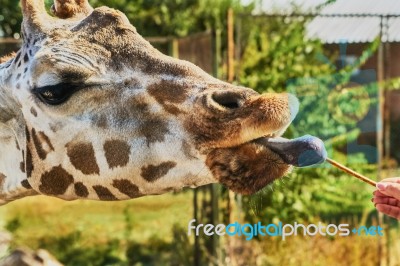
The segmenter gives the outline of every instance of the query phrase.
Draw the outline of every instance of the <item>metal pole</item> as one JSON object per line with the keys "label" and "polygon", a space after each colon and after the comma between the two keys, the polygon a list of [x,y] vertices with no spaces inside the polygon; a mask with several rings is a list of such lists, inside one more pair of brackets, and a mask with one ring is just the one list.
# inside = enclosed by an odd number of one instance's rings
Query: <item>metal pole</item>
{"label": "metal pole", "polygon": [[[390,148],[391,144],[390,137],[390,112],[389,108],[388,103],[389,102],[385,101],[384,112],[384,135],[385,145],[384,150],[385,162],[388,162],[390,158]],[[389,22],[387,17],[385,17],[385,22],[383,26],[384,26],[385,37],[383,45],[384,53],[383,63],[384,67],[384,79],[388,81],[391,77],[390,76],[390,66],[389,62],[390,58],[390,43],[388,39],[389,38],[388,33],[388,24]],[[386,87],[386,90],[384,91],[385,99],[389,99],[388,94],[389,92]]]}
{"label": "metal pole", "polygon": [[384,103],[385,105],[384,92],[383,84],[384,78],[384,63],[383,59],[384,55],[383,34],[383,16],[381,16],[380,27],[380,39],[381,41],[378,49],[377,62],[377,68],[378,90],[378,97],[379,101],[378,105],[377,126],[377,159],[378,167],[377,172],[378,180],[382,179],[382,160],[384,155],[383,138],[383,133],[384,111]]}
{"label": "metal pole", "polygon": [[[384,105],[384,137],[384,154],[385,162],[388,162],[390,158],[390,112],[388,104],[386,100],[388,95],[388,91],[386,87],[384,87],[384,96],[385,100]],[[385,80],[389,80],[390,76],[389,59],[389,19],[386,15],[384,19],[383,32],[384,36],[383,45],[383,67],[384,65],[383,72],[383,76]],[[384,247],[383,254],[386,258],[385,265],[390,265],[390,239],[390,228],[389,223],[385,223],[385,219],[383,219],[383,224],[385,232],[384,239],[383,238],[384,243]]]}
{"label": "metal pole", "polygon": [[[385,106],[385,95],[383,82],[385,77],[384,76],[385,71],[384,68],[384,34],[383,30],[384,16],[380,16],[380,44],[378,49],[377,62],[377,68],[378,90],[378,98],[379,102],[378,104],[377,127],[377,160],[378,158],[377,167],[377,177],[380,181],[383,177],[382,169],[383,171],[384,147],[384,130],[385,112],[384,108]],[[380,237],[378,240],[378,257],[380,258],[379,265],[386,265],[385,252],[385,239]],[[378,213],[378,224],[384,229],[384,221],[382,213]]]}

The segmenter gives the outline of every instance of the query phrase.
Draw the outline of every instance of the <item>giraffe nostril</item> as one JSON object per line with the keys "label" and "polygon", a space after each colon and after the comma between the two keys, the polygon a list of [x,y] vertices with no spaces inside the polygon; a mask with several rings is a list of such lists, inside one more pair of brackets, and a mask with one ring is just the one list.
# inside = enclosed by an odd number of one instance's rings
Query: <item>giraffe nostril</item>
{"label": "giraffe nostril", "polygon": [[242,106],[243,101],[244,101],[243,97],[239,93],[233,92],[227,91],[229,92],[217,92],[212,95],[212,100],[220,106],[221,106],[227,109],[236,109]]}

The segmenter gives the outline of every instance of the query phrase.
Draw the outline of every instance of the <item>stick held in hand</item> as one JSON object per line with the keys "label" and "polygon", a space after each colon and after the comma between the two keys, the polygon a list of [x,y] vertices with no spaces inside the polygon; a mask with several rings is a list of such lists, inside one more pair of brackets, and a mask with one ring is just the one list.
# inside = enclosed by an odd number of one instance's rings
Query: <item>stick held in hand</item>
{"label": "stick held in hand", "polygon": [[326,161],[332,165],[353,176],[375,187],[376,187],[376,182],[362,175],[347,167],[329,158],[326,158]]}

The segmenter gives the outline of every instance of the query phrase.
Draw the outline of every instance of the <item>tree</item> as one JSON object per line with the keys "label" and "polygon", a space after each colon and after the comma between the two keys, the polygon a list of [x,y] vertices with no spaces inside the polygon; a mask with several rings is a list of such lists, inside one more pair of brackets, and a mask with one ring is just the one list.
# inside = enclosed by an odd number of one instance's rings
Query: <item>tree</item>
{"label": "tree", "polygon": [[[105,5],[119,10],[126,14],[131,23],[137,28],[138,32],[144,36],[172,36],[179,37],[186,36],[191,33],[225,27],[226,23],[226,13],[229,7],[238,12],[252,9],[252,5],[245,7],[241,5],[240,0],[94,0],[90,2],[94,8]],[[2,0],[0,16],[0,30],[5,37],[11,37],[20,32],[20,27],[22,19],[19,2],[14,0]],[[53,1],[51,0],[46,0],[46,6],[49,9]]]}
{"label": "tree", "polygon": [[[357,124],[360,119],[358,115],[373,107],[377,84],[370,84],[351,89],[347,86],[354,77],[354,70],[364,63],[377,49],[379,42],[375,41],[354,64],[341,69],[336,68],[334,55],[324,55],[323,45],[319,41],[306,38],[305,26],[307,19],[300,17],[251,17],[242,19],[242,37],[241,44],[244,48],[241,61],[239,63],[239,83],[261,92],[280,92],[287,91],[296,95],[300,101],[300,113],[285,135],[290,138],[310,134],[317,136],[325,141],[329,155],[342,162],[352,161],[352,166],[367,175],[374,173],[374,166],[368,166],[362,154],[352,154],[350,161],[344,153],[347,143],[354,141],[360,134]],[[269,186],[253,197],[244,197],[244,209],[248,219],[255,222],[259,220],[268,222],[285,221],[311,221],[317,217],[325,217],[331,219],[352,214],[361,214],[366,210],[371,210],[369,199],[370,193],[364,184],[326,165],[313,168],[297,169],[287,178],[275,183],[273,194]]]}
{"label": "tree", "polygon": [[20,8],[19,1],[11,0],[2,0],[1,2],[0,15],[0,36],[11,37],[18,37],[19,35],[22,19],[22,16]]}

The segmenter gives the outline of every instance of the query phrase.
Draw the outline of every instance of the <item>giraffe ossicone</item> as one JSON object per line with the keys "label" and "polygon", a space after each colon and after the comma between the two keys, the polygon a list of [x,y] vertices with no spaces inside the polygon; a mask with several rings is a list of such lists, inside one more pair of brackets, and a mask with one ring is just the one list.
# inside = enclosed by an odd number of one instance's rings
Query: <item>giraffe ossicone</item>
{"label": "giraffe ossicone", "polygon": [[[290,124],[298,111],[298,102],[295,96],[284,93],[259,94],[250,89],[229,84],[212,77],[193,64],[161,54],[139,35],[123,13],[107,7],[92,9],[86,0],[57,0],[52,9],[55,16],[47,14],[42,0],[21,0],[23,16],[22,32],[23,44],[19,51],[0,66],[0,205],[30,195],[43,194],[65,199],[121,200],[219,182],[238,193],[251,194],[261,189],[274,180],[290,172],[292,165],[309,165],[323,160],[323,144],[316,138],[289,141],[279,138]],[[302,164],[298,162],[303,153],[311,151],[318,155]]]}

